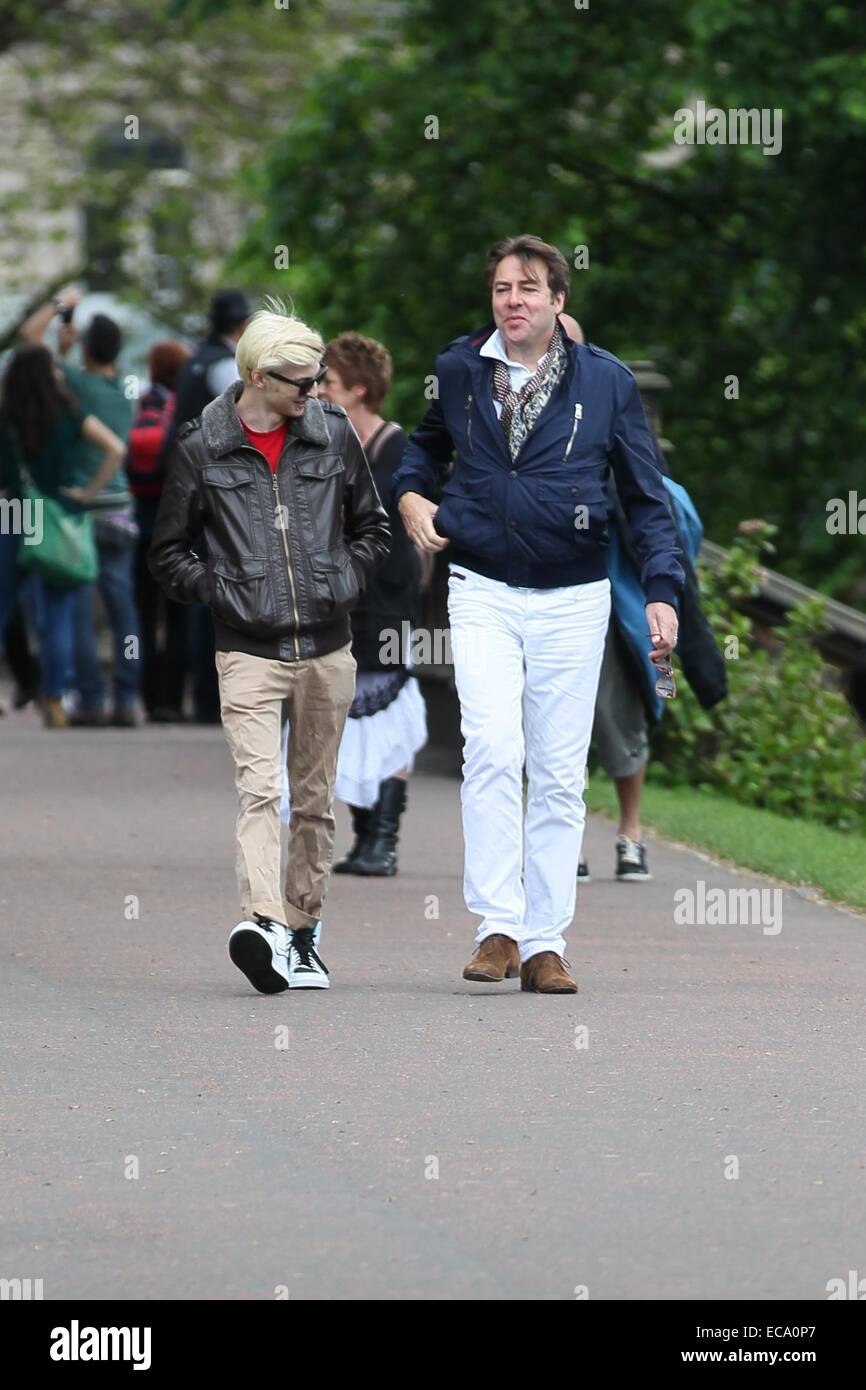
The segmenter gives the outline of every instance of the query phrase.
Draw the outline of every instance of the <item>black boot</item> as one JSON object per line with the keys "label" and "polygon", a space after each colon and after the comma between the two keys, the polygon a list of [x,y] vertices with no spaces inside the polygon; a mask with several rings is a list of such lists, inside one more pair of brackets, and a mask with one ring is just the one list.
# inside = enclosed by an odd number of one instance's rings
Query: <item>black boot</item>
{"label": "black boot", "polygon": [[381,783],[379,799],[374,810],[370,833],[355,862],[352,872],[364,876],[394,876],[397,871],[397,848],[400,817],[406,805],[406,781],[400,778],[389,778]]}
{"label": "black boot", "polygon": [[333,866],[333,872],[342,874],[359,872],[355,866],[356,860],[365,847],[371,828],[371,824],[376,808],[365,808],[350,806],[355,837],[353,844],[348,853]]}

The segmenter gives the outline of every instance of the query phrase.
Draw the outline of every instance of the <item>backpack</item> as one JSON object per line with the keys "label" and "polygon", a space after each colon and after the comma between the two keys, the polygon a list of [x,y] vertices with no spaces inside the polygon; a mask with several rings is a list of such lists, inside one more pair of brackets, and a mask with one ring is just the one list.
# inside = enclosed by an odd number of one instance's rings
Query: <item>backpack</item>
{"label": "backpack", "polygon": [[156,498],[161,494],[164,478],[161,462],[161,456],[174,416],[175,396],[164,387],[156,385],[152,387],[141,400],[129,433],[126,466],[131,492],[138,498]]}

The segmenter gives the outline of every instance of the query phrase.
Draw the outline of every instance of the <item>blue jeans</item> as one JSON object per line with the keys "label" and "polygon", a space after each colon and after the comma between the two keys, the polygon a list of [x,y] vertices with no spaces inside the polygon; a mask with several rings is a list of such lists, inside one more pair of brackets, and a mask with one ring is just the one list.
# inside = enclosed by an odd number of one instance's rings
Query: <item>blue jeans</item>
{"label": "blue jeans", "polygon": [[0,532],[0,652],[2,652],[5,630],[8,622],[17,605],[21,586],[26,578],[26,572],[17,566],[17,553],[21,538],[18,534]]}
{"label": "blue jeans", "polygon": [[97,648],[94,605],[97,584],[105,607],[112,636],[113,656],[114,703],[117,711],[131,707],[139,696],[141,680],[141,668],[139,622],[134,593],[134,545],[115,546],[98,544],[99,576],[96,584],[83,585],[76,591],[75,624],[75,662],[82,710],[102,710],[104,705],[104,686]]}
{"label": "blue jeans", "polygon": [[43,695],[48,699],[59,698],[74,682],[75,658],[75,614],[82,586],[63,589],[50,588],[39,576],[33,576],[33,586],[36,602],[36,617],[41,651]]}

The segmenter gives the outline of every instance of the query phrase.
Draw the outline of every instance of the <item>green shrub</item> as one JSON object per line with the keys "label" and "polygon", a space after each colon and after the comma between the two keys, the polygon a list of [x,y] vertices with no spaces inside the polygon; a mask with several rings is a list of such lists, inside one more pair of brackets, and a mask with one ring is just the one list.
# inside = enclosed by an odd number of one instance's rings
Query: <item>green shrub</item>
{"label": "green shrub", "polygon": [[760,521],[744,523],[718,571],[698,565],[704,610],[727,662],[730,694],[712,712],[703,711],[683,679],[679,680],[678,698],[667,707],[654,748],[650,774],[655,780],[718,789],[740,802],[846,829],[866,830],[866,746],[853,711],[838,688],[836,672],[822,660],[814,641],[822,626],[825,604],[821,597],[805,601],[790,609],[786,625],[774,632],[770,649],[756,642],[753,622],[737,610],[737,603],[758,590],[759,557],[776,528]]}

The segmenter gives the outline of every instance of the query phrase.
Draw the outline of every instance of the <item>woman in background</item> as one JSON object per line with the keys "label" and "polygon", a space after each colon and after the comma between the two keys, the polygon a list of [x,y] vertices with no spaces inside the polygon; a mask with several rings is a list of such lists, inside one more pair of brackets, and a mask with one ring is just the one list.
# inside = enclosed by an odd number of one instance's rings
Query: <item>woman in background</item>
{"label": "woman in background", "polygon": [[[409,669],[407,631],[417,619],[421,587],[421,561],[391,500],[391,478],[401,460],[407,436],[398,424],[386,421],[380,412],[392,379],[392,357],[381,343],[355,333],[344,333],[326,345],[327,374],[319,390],[323,398],[344,407],[365,451],[383,505],[387,509],[392,527],[391,551],[384,565],[369,579],[365,591],[352,614],[352,651],[357,664],[356,693],[350,708],[338,756],[336,794],[350,806],[355,838],[349,853],[334,865],[334,872],[371,876],[393,876],[397,871],[397,849],[400,821],[407,799],[407,784],[417,753],[427,741],[426,707],[417,681]],[[402,660],[396,665],[392,654],[396,646]]]}
{"label": "woman in background", "polygon": [[[28,346],[14,353],[5,373],[0,401],[0,486],[10,498],[23,498],[27,493],[27,476],[42,495],[56,500],[71,513],[88,506],[119,468],[125,452],[120,438],[93,416],[81,417],[49,350],[43,346]],[[68,721],[62,702],[63,691],[73,682],[75,655],[75,609],[78,586],[54,587],[36,574],[33,578],[42,662],[43,716],[47,728],[64,728]],[[94,444],[104,454],[101,466],[90,479],[82,476],[81,440]],[[19,584],[21,572],[6,574],[5,586]]]}

